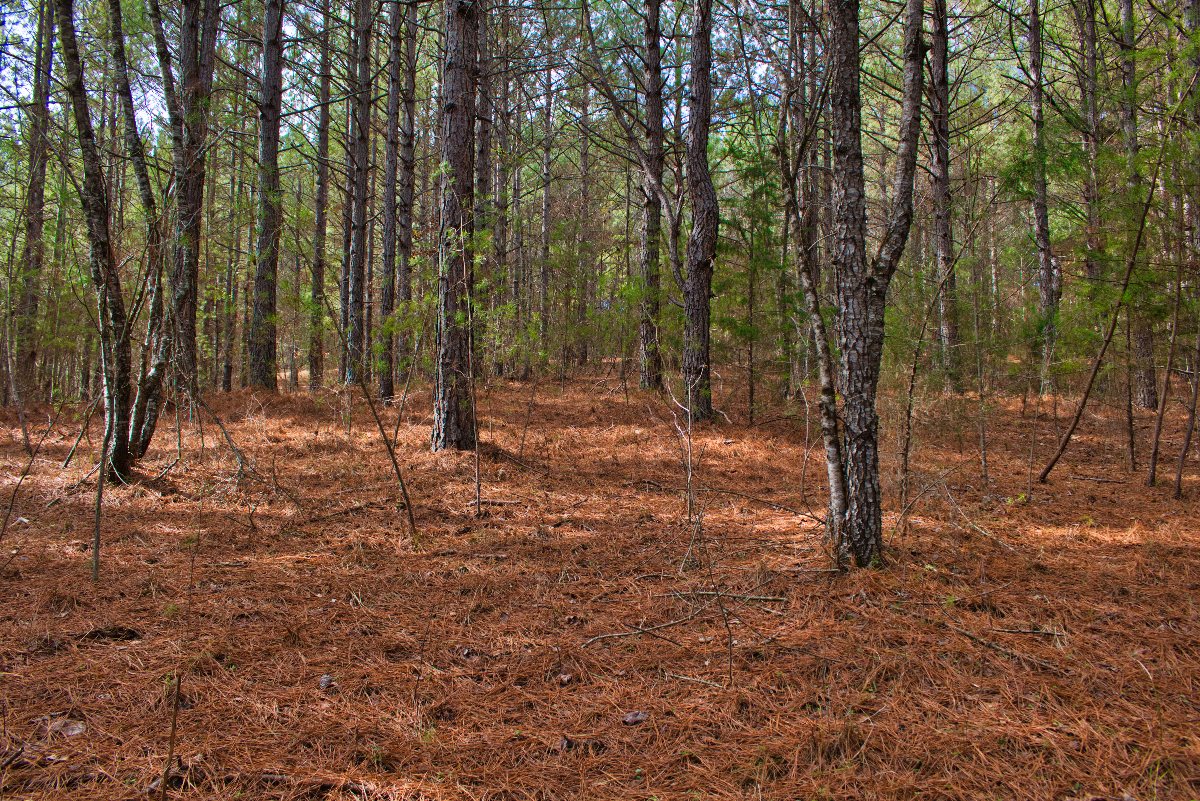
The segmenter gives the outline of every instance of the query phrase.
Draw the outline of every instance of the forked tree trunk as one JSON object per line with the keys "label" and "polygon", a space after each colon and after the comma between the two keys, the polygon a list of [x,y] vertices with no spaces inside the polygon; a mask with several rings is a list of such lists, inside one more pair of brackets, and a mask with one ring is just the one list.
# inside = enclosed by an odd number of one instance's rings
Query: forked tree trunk
{"label": "forked tree trunk", "polygon": [[841,356],[840,375],[847,507],[837,544],[837,561],[866,567],[882,559],[882,516],[876,399],[884,339],[884,317],[888,288],[905,246],[911,224],[922,89],[922,0],[907,0],[903,66],[903,96],[890,210],[877,256],[869,262],[866,255],[865,181],[861,139],[859,0],[831,0],[829,45],[831,57],[830,124],[833,153],[833,223],[832,260],[837,281],[838,322],[836,336]]}
{"label": "forked tree trunk", "polygon": [[74,25],[73,0],[54,0],[66,78],[65,83],[73,114],[84,174],[79,187],[80,202],[84,213],[89,247],[89,269],[97,299],[100,330],[105,422],[105,440],[108,444],[104,469],[111,478],[122,481],[129,479],[132,462],[129,447],[129,411],[131,359],[128,324],[110,229],[110,214],[101,158],[92,123]]}
{"label": "forked tree trunk", "polygon": [[148,449],[155,430],[161,404],[163,378],[167,367],[165,344],[163,290],[162,280],[164,251],[157,203],[149,173],[144,146],[137,128],[135,108],[130,84],[121,3],[117,0],[109,0],[109,45],[114,64],[114,82],[123,120],[123,137],[126,154],[133,165],[146,229],[147,291],[146,307],[148,311],[145,335],[142,345],[142,364],[130,413],[129,444],[131,460],[141,459]]}

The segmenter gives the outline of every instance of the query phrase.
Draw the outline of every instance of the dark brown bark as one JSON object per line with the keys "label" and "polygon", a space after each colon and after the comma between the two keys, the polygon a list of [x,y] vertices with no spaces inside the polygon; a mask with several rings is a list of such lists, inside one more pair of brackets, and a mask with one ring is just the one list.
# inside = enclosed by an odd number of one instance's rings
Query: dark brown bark
{"label": "dark brown bark", "polygon": [[684,285],[684,335],[682,361],[682,374],[687,407],[692,421],[709,419],[713,414],[710,366],[710,303],[713,268],[718,232],[718,203],[708,164],[708,144],[712,113],[711,71],[712,67],[712,0],[696,0],[693,7],[687,142],[687,184],[692,210],[692,227],[686,247],[686,277]]}
{"label": "dark brown bark", "polygon": [[369,0],[358,0],[356,7],[351,73],[352,115],[350,157],[352,179],[351,184],[350,247],[347,274],[346,336],[347,344],[345,379],[346,384],[358,383],[358,373],[366,368],[364,361],[364,339],[366,332],[366,316],[368,225],[371,98],[372,91],[371,56],[372,7]]}
{"label": "dark brown bark", "polygon": [[663,180],[664,164],[663,82],[661,60],[661,0],[645,0],[645,96],[646,162],[642,185],[643,205],[640,262],[641,294],[639,329],[639,384],[644,390],[661,391],[663,366],[659,345],[659,325],[661,285],[660,267],[662,216],[662,202],[659,192]]}
{"label": "dark brown bark", "polygon": [[445,7],[445,58],[442,88],[441,154],[444,167],[439,252],[439,274],[434,397],[434,419],[431,440],[433,450],[473,448],[476,438],[470,404],[471,338],[472,224],[477,47],[480,5],[470,0],[448,0]]}
{"label": "dark brown bark", "polygon": [[403,66],[401,62],[403,43],[403,22],[408,4],[393,0],[388,21],[388,97],[386,114],[384,172],[382,271],[379,338],[379,394],[382,401],[388,402],[394,394],[395,338],[392,321],[395,305],[397,250],[399,164],[401,143],[400,117],[402,94]]}
{"label": "dark brown bark", "polygon": [[[197,383],[196,333],[198,286],[207,155],[209,140],[210,102],[220,8],[219,0],[183,0],[178,51],[180,78],[176,126],[178,142],[174,149],[177,225],[174,260],[171,277],[172,305],[172,348],[175,369],[179,382],[190,391]],[[164,82],[168,81],[169,69],[164,69]],[[168,99],[168,109],[175,104]]]}
{"label": "dark brown bark", "polygon": [[166,333],[164,329],[163,284],[162,280],[164,252],[157,202],[149,174],[144,145],[137,128],[135,108],[130,84],[121,3],[117,0],[109,0],[109,47],[113,62],[114,85],[123,121],[123,138],[126,154],[133,166],[146,230],[147,290],[147,319],[142,351],[142,364],[130,413],[129,446],[132,460],[140,459],[148,449],[155,430],[161,404],[162,385],[167,366]]}
{"label": "dark brown bark", "polygon": [[129,477],[132,463],[129,447],[129,403],[131,388],[131,358],[128,323],[110,228],[110,211],[101,158],[92,122],[74,25],[73,0],[55,0],[57,22],[66,78],[65,83],[74,119],[78,143],[81,152],[84,176],[79,186],[79,195],[85,218],[89,247],[89,269],[97,300],[100,331],[105,420],[106,472],[113,479],[123,481]]}
{"label": "dark brown bark", "polygon": [[259,100],[259,143],[257,227],[253,308],[249,337],[250,379],[251,386],[272,391],[277,391],[277,281],[282,213],[282,194],[278,160],[281,122],[284,0],[265,0],[262,46],[261,86]]}
{"label": "dark brown bark", "polygon": [[903,65],[903,95],[890,209],[878,253],[869,263],[865,252],[866,236],[865,182],[861,138],[859,0],[831,0],[829,41],[832,75],[829,118],[833,153],[832,178],[833,231],[831,256],[837,280],[838,323],[837,338],[841,357],[840,374],[847,505],[837,542],[837,561],[867,567],[882,558],[882,512],[878,457],[878,419],[876,401],[884,338],[884,315],[889,285],[905,247],[911,223],[923,76],[921,32],[923,9],[921,0],[907,0]]}

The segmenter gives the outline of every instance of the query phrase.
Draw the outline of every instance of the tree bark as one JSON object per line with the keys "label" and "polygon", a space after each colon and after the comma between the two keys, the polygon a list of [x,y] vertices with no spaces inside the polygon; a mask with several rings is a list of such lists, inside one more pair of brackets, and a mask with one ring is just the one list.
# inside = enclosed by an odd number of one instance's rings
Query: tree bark
{"label": "tree bark", "polygon": [[[1126,186],[1127,200],[1125,213],[1126,248],[1132,250],[1137,234],[1137,210],[1140,206],[1144,183],[1139,166],[1138,111],[1135,22],[1132,0],[1120,0],[1120,60],[1122,83],[1120,106],[1120,118],[1126,161]],[[1130,324],[1134,360],[1134,403],[1141,409],[1155,409],[1157,405],[1157,383],[1154,356],[1153,327],[1144,309],[1139,308],[1135,300],[1130,303]],[[1135,275],[1145,264],[1139,263],[1135,269]]]}
{"label": "tree bark", "polygon": [[48,135],[50,123],[49,88],[53,56],[54,27],[53,12],[48,0],[41,0],[37,22],[32,103],[28,107],[29,166],[27,192],[24,214],[25,232],[20,271],[17,277],[15,321],[13,335],[15,342],[13,371],[20,402],[30,402],[36,397],[37,327],[41,276],[44,262],[45,184],[49,151]]}
{"label": "tree bark", "polygon": [[123,481],[129,479],[132,463],[129,447],[129,400],[131,389],[131,358],[128,323],[110,228],[110,211],[101,158],[92,122],[74,25],[73,0],[54,0],[66,78],[66,87],[72,110],[84,171],[83,181],[79,185],[79,195],[85,218],[89,247],[89,269],[97,300],[101,342],[101,365],[103,380],[107,474],[114,480]]}
{"label": "tree bark", "polygon": [[876,257],[868,264],[866,253],[865,181],[861,139],[859,0],[831,0],[829,41],[832,75],[829,118],[833,153],[832,178],[833,231],[831,256],[837,281],[838,320],[837,337],[841,357],[840,372],[847,508],[837,547],[838,562],[844,564],[852,559],[858,567],[876,564],[882,557],[882,511],[878,456],[878,419],[876,401],[884,339],[884,315],[889,285],[905,247],[911,223],[922,88],[922,0],[907,0],[903,68],[903,97],[889,215]]}
{"label": "tree bark", "polygon": [[961,392],[960,343],[957,304],[957,290],[953,249],[952,204],[950,181],[950,100],[949,77],[949,26],[947,0],[932,0],[932,20],[929,59],[930,74],[929,95],[931,114],[931,159],[930,168],[933,186],[935,251],[939,317],[938,338],[942,367],[952,388]]}
{"label": "tree bark", "polygon": [[692,229],[688,238],[686,252],[686,277],[684,285],[684,338],[682,360],[682,374],[687,407],[692,421],[706,420],[713,415],[710,355],[710,304],[713,267],[718,235],[718,203],[708,164],[708,144],[712,113],[711,71],[712,67],[712,0],[695,0],[693,11],[687,141],[687,185],[692,208]]}
{"label": "tree bark", "polygon": [[643,390],[661,391],[663,384],[663,367],[659,344],[659,326],[661,283],[660,273],[661,251],[662,201],[658,193],[663,181],[664,163],[663,82],[661,60],[661,0],[645,0],[645,84],[646,166],[642,184],[643,202],[640,272],[642,287],[639,328],[639,384]]}
{"label": "tree bark", "polygon": [[352,180],[350,253],[347,274],[346,338],[347,344],[345,384],[357,384],[359,374],[367,368],[364,362],[364,339],[366,331],[365,303],[367,288],[366,277],[368,237],[369,169],[370,150],[369,145],[372,85],[371,68],[371,32],[372,9],[370,0],[357,0],[355,15],[351,89],[352,95],[352,138],[350,154]]}
{"label": "tree bark", "polygon": [[259,103],[259,164],[256,254],[253,311],[249,335],[250,381],[252,386],[274,392],[277,388],[277,281],[280,235],[282,220],[282,195],[278,159],[281,121],[284,0],[266,0],[262,41],[262,70]]}
{"label": "tree bark", "polygon": [[472,225],[476,81],[475,70],[477,54],[479,3],[472,0],[448,0],[445,9],[445,59],[442,90],[442,215],[439,245],[439,274],[432,450],[474,448],[476,436],[470,406],[470,386]]}
{"label": "tree bark", "polygon": [[403,41],[403,20],[408,3],[392,0],[388,32],[389,51],[388,62],[388,99],[387,104],[384,170],[382,273],[379,338],[380,342],[379,395],[384,402],[390,401],[394,393],[395,339],[392,318],[395,306],[398,212],[398,180],[401,140],[400,117],[403,74],[401,60]]}
{"label": "tree bark", "polygon": [[1057,321],[1061,291],[1061,271],[1052,251],[1048,214],[1048,194],[1046,170],[1046,148],[1044,126],[1044,91],[1042,29],[1040,0],[1030,0],[1028,39],[1030,50],[1030,103],[1034,140],[1034,192],[1033,207],[1035,240],[1037,253],[1040,326],[1036,348],[1041,361],[1040,374],[1040,392],[1046,395],[1053,387],[1053,353],[1057,339]]}
{"label": "tree bark", "polygon": [[317,164],[313,250],[311,277],[311,305],[309,313],[309,339],[308,350],[309,390],[314,392],[320,389],[323,383],[325,339],[324,335],[325,315],[325,289],[327,222],[329,187],[329,136],[331,116],[330,100],[331,64],[330,31],[331,27],[330,0],[322,0],[322,30],[320,36],[317,141]]}

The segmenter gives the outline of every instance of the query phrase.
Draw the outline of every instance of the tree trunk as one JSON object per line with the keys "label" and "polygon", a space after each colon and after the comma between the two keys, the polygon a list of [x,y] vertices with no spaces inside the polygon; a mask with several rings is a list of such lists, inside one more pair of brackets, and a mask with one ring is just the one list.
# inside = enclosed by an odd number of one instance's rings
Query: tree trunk
{"label": "tree trunk", "polygon": [[105,469],[114,480],[125,481],[130,475],[132,461],[129,449],[129,410],[131,359],[128,324],[110,229],[109,203],[104,181],[102,162],[91,119],[74,25],[73,0],[56,0],[55,7],[66,77],[66,89],[71,104],[84,171],[83,181],[79,185],[79,195],[85,218],[89,247],[89,268],[98,303],[98,317],[100,329],[105,421],[105,439],[108,444]]}
{"label": "tree trunk", "polygon": [[130,84],[121,3],[117,0],[108,0],[110,48],[114,63],[114,81],[124,125],[124,141],[126,153],[133,165],[146,229],[147,288],[148,296],[145,306],[148,310],[141,369],[130,414],[129,441],[131,459],[136,460],[144,456],[150,445],[159,415],[163,378],[168,362],[165,344],[162,274],[163,270],[163,243],[156,199],[150,177],[143,143],[137,128],[135,108]]}
{"label": "tree trunk", "polygon": [[951,386],[956,392],[961,390],[960,345],[957,306],[957,291],[953,250],[952,205],[950,181],[950,100],[949,77],[949,20],[946,0],[933,0],[931,42],[929,57],[930,78],[929,97],[931,112],[931,172],[933,187],[936,272],[939,290],[938,297],[939,324],[938,335],[942,365]]}
{"label": "tree trunk", "polygon": [[710,366],[710,303],[713,266],[718,234],[718,203],[708,164],[708,143],[712,112],[711,72],[712,68],[712,0],[695,0],[693,12],[687,142],[687,185],[692,208],[692,229],[687,241],[684,292],[684,339],[682,361],[682,374],[687,407],[692,421],[709,419],[713,414]]}
{"label": "tree trunk", "polygon": [[395,337],[391,320],[395,306],[398,211],[398,179],[401,135],[400,122],[402,67],[401,61],[403,20],[408,4],[393,0],[389,18],[388,91],[384,169],[382,275],[379,338],[380,342],[379,388],[380,398],[387,403],[394,394]]}
{"label": "tree trunk", "polygon": [[177,221],[174,263],[172,270],[173,343],[174,365],[180,383],[190,392],[197,387],[197,307],[200,251],[202,246],[202,219],[209,132],[210,102],[220,8],[219,0],[184,0],[179,30],[180,92],[177,103],[177,146],[174,151]]}
{"label": "tree trunk", "polygon": [[350,154],[352,177],[352,197],[350,249],[347,276],[347,316],[345,332],[347,343],[345,383],[355,384],[366,367],[364,360],[365,311],[368,234],[369,170],[370,149],[369,145],[372,85],[371,68],[371,4],[369,0],[358,0],[355,13],[354,56],[351,64],[352,78],[352,140]]}
{"label": "tree trunk", "polygon": [[331,115],[330,100],[331,66],[330,31],[331,25],[330,0],[322,0],[322,29],[320,37],[317,144],[317,171],[315,193],[315,209],[312,270],[311,275],[311,305],[309,315],[309,340],[308,349],[309,388],[313,393],[321,388],[323,381],[324,362],[325,287],[327,219],[329,188],[329,134]]}
{"label": "tree trunk", "polygon": [[1057,322],[1062,280],[1060,269],[1052,251],[1048,214],[1048,195],[1046,169],[1046,148],[1044,128],[1044,90],[1041,13],[1039,0],[1031,0],[1028,37],[1030,52],[1030,102],[1034,139],[1034,188],[1033,211],[1038,270],[1040,329],[1035,348],[1041,360],[1040,377],[1041,393],[1048,394],[1053,388],[1053,353],[1057,339]]}
{"label": "tree trunk", "polygon": [[478,3],[467,0],[447,0],[445,12],[445,59],[442,92],[442,215],[439,248],[439,275],[432,449],[471,449],[476,443],[470,404],[471,293],[473,176],[476,83],[475,70],[480,8]]}
{"label": "tree trunk", "polygon": [[33,98],[28,110],[29,166],[27,193],[24,214],[25,234],[20,271],[17,277],[15,317],[13,335],[13,379],[19,395],[18,402],[28,403],[36,399],[37,323],[41,277],[44,262],[45,184],[49,150],[48,133],[50,124],[49,87],[52,68],[54,32],[53,10],[49,5],[49,0],[42,0],[38,13],[34,67]]}
{"label": "tree trunk", "polygon": [[[401,310],[407,312],[412,299],[412,280],[415,170],[417,41],[418,30],[417,3],[406,3],[404,38],[404,70],[401,138],[399,160],[397,219],[397,244],[399,257],[398,280],[398,297]],[[399,339],[400,359],[406,359],[407,339],[403,335]],[[404,362],[401,370],[405,376],[411,366]]]}
{"label": "tree trunk", "polygon": [[[1121,128],[1126,160],[1126,183],[1127,203],[1125,211],[1126,246],[1131,252],[1138,234],[1137,211],[1142,204],[1143,181],[1138,163],[1137,74],[1136,62],[1137,52],[1135,21],[1132,0],[1120,0],[1120,14],[1121,36],[1119,41],[1122,84],[1120,107]],[[1141,409],[1155,409],[1157,405],[1157,386],[1152,325],[1144,310],[1139,308],[1136,299],[1130,302],[1129,317],[1135,366],[1133,370],[1134,403]],[[1136,268],[1145,267],[1140,261]]]}
{"label": "tree trunk", "polygon": [[282,196],[278,159],[280,136],[282,89],[283,39],[282,31],[284,0],[266,0],[262,42],[262,70],[259,103],[259,179],[256,254],[253,311],[249,336],[250,380],[252,386],[274,392],[277,388],[277,280],[282,212]]}
{"label": "tree trunk", "polygon": [[904,49],[903,98],[889,219],[876,257],[869,264],[866,255],[865,181],[861,139],[859,0],[831,0],[829,45],[831,57],[830,124],[833,153],[833,217],[832,262],[837,281],[838,320],[837,337],[841,358],[840,372],[847,508],[837,548],[838,561],[843,564],[852,559],[860,567],[877,563],[882,557],[882,512],[878,454],[878,419],[876,400],[884,339],[884,317],[888,287],[906,243],[911,223],[921,100],[922,66],[921,32],[923,11],[921,0],[907,0]]}
{"label": "tree trunk", "polygon": [[646,171],[642,184],[643,208],[640,266],[642,289],[639,329],[639,384],[644,390],[661,391],[663,368],[659,344],[660,284],[662,204],[658,189],[662,185],[665,159],[664,155],[663,84],[661,61],[661,0],[645,0],[645,63]]}

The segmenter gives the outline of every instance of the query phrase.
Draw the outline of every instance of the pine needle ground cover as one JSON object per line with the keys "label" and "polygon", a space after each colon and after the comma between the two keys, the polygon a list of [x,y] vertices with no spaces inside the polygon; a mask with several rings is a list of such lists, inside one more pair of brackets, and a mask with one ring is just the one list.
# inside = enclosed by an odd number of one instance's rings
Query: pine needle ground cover
{"label": "pine needle ground cover", "polygon": [[[989,484],[981,482],[971,400],[926,399],[919,414],[907,513],[901,522],[894,434],[884,452],[889,562],[885,569],[833,574],[821,538],[823,465],[817,424],[798,403],[754,425],[724,420],[692,432],[694,511],[686,503],[686,428],[666,403],[598,379],[479,388],[481,504],[475,505],[475,453],[429,453],[427,403],[410,404],[398,423],[398,455],[414,505],[418,539],[410,537],[387,455],[367,406],[344,396],[223,395],[212,407],[247,460],[243,471],[211,419],[180,417],[177,452],[173,410],[132,487],[104,488],[101,581],[89,580],[99,425],[93,421],[70,468],[61,469],[86,410],[60,418],[21,487],[0,554],[0,797],[27,799],[130,799],[165,794],[170,798],[399,799],[1195,798],[1200,795],[1200,532],[1193,479],[1179,502],[1122,469],[1124,410],[1096,407],[1049,486],[1030,485],[1030,453],[1045,457],[1070,411],[994,402],[989,412]],[[7,414],[2,450],[8,498],[28,460],[15,414]],[[1184,420],[1168,419],[1165,450],[1178,449]],[[885,432],[898,430],[885,402]],[[36,435],[48,418],[30,417]]]}

